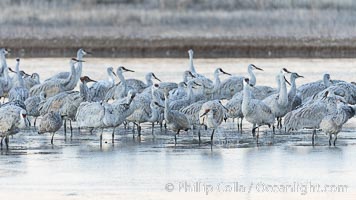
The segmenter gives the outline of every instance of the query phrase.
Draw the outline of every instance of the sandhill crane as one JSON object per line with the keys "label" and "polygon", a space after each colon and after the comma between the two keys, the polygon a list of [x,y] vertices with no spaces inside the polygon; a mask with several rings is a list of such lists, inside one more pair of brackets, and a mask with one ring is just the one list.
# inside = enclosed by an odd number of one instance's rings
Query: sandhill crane
{"label": "sandhill crane", "polygon": [[[141,128],[140,123],[147,122],[150,117],[153,111],[151,106],[152,102],[156,102],[160,105],[164,104],[163,103],[160,98],[160,95],[158,91],[159,87],[159,84],[155,84],[150,87],[152,91],[148,92],[147,90],[137,95],[136,96],[132,103],[132,108],[133,106],[134,111],[131,115],[126,118],[126,121],[135,123],[137,126],[138,136],[141,136]],[[154,109],[160,109],[158,108],[154,107],[156,108]]]}
{"label": "sandhill crane", "polygon": [[8,136],[11,135],[18,133],[20,129],[24,128],[28,126],[28,124],[26,120],[26,110],[25,110],[20,107],[13,105],[6,105],[8,106],[4,106],[0,107],[0,129],[1,149],[2,147],[2,142],[5,137],[6,148],[8,149],[8,146],[9,140]]}
{"label": "sandhill crane", "polygon": [[221,95],[221,91],[224,90],[225,90],[225,88],[221,88],[221,82],[219,77],[220,73],[225,74],[231,76],[231,74],[226,72],[222,69],[221,68],[217,68],[214,72],[214,81],[213,92],[212,90],[213,94],[213,98],[218,99],[220,99]]}
{"label": "sandhill crane", "polygon": [[183,130],[188,131],[191,127],[190,121],[188,119],[182,112],[175,110],[171,110],[169,106],[169,102],[168,95],[169,90],[165,89],[167,90],[164,90],[165,101],[164,110],[164,117],[167,128],[175,132],[176,132],[175,137],[175,144],[177,144],[177,136],[181,130]]}
{"label": "sandhill crane", "polygon": [[[271,109],[272,113],[277,119],[277,128],[281,128],[282,123],[281,125],[282,118],[289,110],[288,97],[286,85],[286,80],[284,76],[283,70],[281,70],[279,74],[278,74],[276,78],[278,83],[279,93],[270,95],[262,101],[264,103]],[[273,127],[274,129],[274,124]]]}
{"label": "sandhill crane", "polygon": [[37,95],[27,98],[24,103],[26,107],[26,109],[28,116],[31,116],[35,118],[34,123],[34,127],[36,127],[36,123],[37,117],[39,117],[40,116],[39,107],[41,103],[45,101],[46,96],[44,92],[41,92],[40,95]]}
{"label": "sandhill crane", "polygon": [[186,70],[186,71],[183,72],[183,82],[187,82],[193,78],[196,78],[191,71]]}
{"label": "sandhill crane", "polygon": [[187,92],[187,96],[186,96],[181,99],[175,100],[176,101],[171,101],[169,105],[171,110],[180,110],[180,109],[190,105],[195,100],[194,95],[192,89],[194,85],[196,85],[201,86],[198,84],[193,80],[192,80],[190,81],[189,81],[187,85],[188,85]]}
{"label": "sandhill crane", "polygon": [[104,100],[107,101],[111,99],[117,100],[123,98],[127,96],[129,89],[127,82],[123,75],[124,72],[135,72],[122,66],[119,67],[118,67],[116,75],[117,75],[120,81],[120,83],[112,86],[109,88],[104,96]]}
{"label": "sandhill crane", "polygon": [[5,49],[3,47],[0,51],[1,67],[2,67],[1,71],[0,84],[0,98],[3,97],[5,97],[4,98],[8,96],[8,93],[12,87],[12,82],[10,77],[8,73],[8,67],[6,61],[6,56],[8,53],[9,52]]}
{"label": "sandhill crane", "polygon": [[145,77],[146,83],[143,82],[143,81],[136,79],[126,79],[126,83],[130,89],[136,90],[139,93],[141,93],[144,89],[149,87],[153,85],[152,77],[153,78],[154,78],[160,82],[162,81],[152,72],[148,72]]}
{"label": "sandhill crane", "polygon": [[114,86],[115,82],[114,76],[116,76],[115,72],[113,71],[113,67],[108,67],[107,70],[108,80],[100,80],[95,83],[89,88],[91,99],[93,101],[100,101],[104,100],[104,98],[107,92],[110,88]]}
{"label": "sandhill crane", "polygon": [[343,97],[345,101],[349,104],[353,105],[356,104],[356,85],[346,82],[339,82],[329,87],[318,93],[318,98],[322,97],[322,94],[326,92],[327,90],[330,93]]}
{"label": "sandhill crane", "polygon": [[46,81],[40,84],[33,86],[30,90],[30,96],[38,95],[42,92],[43,92],[49,97],[53,96],[61,92],[71,90],[72,88],[67,86],[72,84],[69,83],[75,82],[76,78],[75,69],[74,64],[77,62],[83,62],[85,61],[74,59],[76,58],[72,58],[70,61],[71,71],[71,75],[66,79],[58,79],[54,80]]}
{"label": "sandhill crane", "polygon": [[[20,84],[17,73],[16,69],[16,67],[14,71],[13,69],[9,67],[8,69],[10,73],[11,72],[15,74],[15,75],[11,77],[12,82],[12,86],[13,88],[15,87],[19,87]],[[19,70],[19,73],[23,80],[27,77],[29,77],[31,76],[22,70]],[[16,62],[17,64],[17,59]]]}
{"label": "sandhill crane", "polygon": [[85,101],[90,101],[89,97],[89,90],[87,86],[85,85],[89,82],[96,82],[87,76],[85,76],[80,78],[81,82],[80,88],[80,92],[74,91],[69,91],[60,93],[52,97],[50,97],[43,103],[39,106],[39,110],[41,115],[44,115],[52,111],[61,113],[59,114],[64,117],[64,131],[66,135],[66,120],[70,120],[70,125],[71,135],[72,137],[72,128],[71,121],[74,121],[77,110],[81,103]]}
{"label": "sandhill crane", "polygon": [[51,142],[52,146],[53,144],[53,140],[55,132],[59,130],[61,128],[63,121],[62,123],[62,118],[59,112],[50,111],[50,112],[44,115],[41,120],[39,125],[38,134],[41,134],[49,132],[52,133]]}
{"label": "sandhill crane", "polygon": [[221,82],[219,92],[220,90],[220,98],[223,99],[230,99],[237,93],[243,90],[243,82],[244,78],[239,76],[233,76]]}
{"label": "sandhill crane", "polygon": [[6,60],[6,56],[9,52],[9,50],[5,48],[1,48],[0,51],[0,63],[1,61],[0,65],[1,69],[0,70],[0,76],[4,76],[4,71],[6,70],[7,66]]}
{"label": "sandhill crane", "polygon": [[34,86],[38,84],[40,84],[40,77],[38,73],[32,73],[31,76],[26,76],[24,79],[24,83],[25,87],[29,90]]}
{"label": "sandhill crane", "polygon": [[322,98],[317,98],[316,95],[309,101],[299,108],[290,112],[285,115],[284,125],[287,131],[295,131],[306,128],[313,130],[312,139],[312,145],[314,145],[314,139],[317,129],[319,129],[321,121],[333,110],[335,110],[337,101],[342,100],[342,98],[329,93],[327,90]]}
{"label": "sandhill crane", "polygon": [[180,109],[180,113],[181,111],[187,117],[191,124],[193,128],[193,134],[194,132],[194,131],[198,131],[198,133],[199,145],[201,142],[201,137],[200,128],[201,126],[200,121],[200,117],[199,113],[203,104],[208,101],[204,100],[200,100],[202,101],[198,101],[184,108]]}
{"label": "sandhill crane", "polygon": [[290,76],[290,79],[291,87],[288,93],[288,112],[295,109],[295,108],[301,104],[301,99],[299,95],[297,95],[296,84],[296,79],[299,78],[305,78],[297,73],[293,72],[292,72]]}
{"label": "sandhill crane", "polygon": [[356,110],[356,106],[349,106],[344,103],[338,101],[336,110],[335,110],[330,113],[325,117],[323,119],[320,124],[320,129],[324,132],[329,135],[329,146],[331,146],[332,135],[336,136],[335,137],[333,144],[335,146],[337,138],[338,133],[341,131],[343,124],[344,124],[351,118],[356,115],[355,114]]}
{"label": "sandhill crane", "polygon": [[[254,86],[249,83],[249,78],[245,78],[245,83],[243,93],[242,112],[244,116],[247,121],[253,124],[252,134],[255,135],[255,130],[261,126],[264,125],[268,125],[269,127],[274,124],[275,120],[275,117],[272,112],[270,108],[264,103],[260,100],[251,98],[251,92],[250,88]],[[257,138],[258,140],[258,136],[257,134]]]}
{"label": "sandhill crane", "polygon": [[[77,123],[80,128],[101,128],[102,130],[100,137],[100,146],[102,143],[102,139],[103,129],[109,127],[116,127],[123,123],[128,116],[132,114],[134,110],[131,103],[135,96],[135,92],[131,92],[129,91],[128,95],[132,95],[128,98],[127,97],[128,102],[124,103],[117,104],[116,105],[114,101],[112,105],[105,102],[85,102],[81,103],[77,111],[76,115],[76,119]],[[111,136],[114,137],[114,135]]]}
{"label": "sandhill crane", "polygon": [[297,88],[298,93],[300,97],[301,97],[303,102],[309,97],[311,97],[316,94],[320,92],[329,87],[332,83],[331,79],[330,78],[330,74],[324,74],[323,76],[323,80],[321,81],[312,82],[305,84],[304,84]]}
{"label": "sandhill crane", "polygon": [[20,60],[18,57],[16,60],[16,77],[18,81],[18,85],[14,85],[12,89],[9,92],[9,101],[13,101],[14,100],[18,97],[21,99],[19,100],[25,101],[29,96],[29,92],[27,88],[25,87],[24,82],[24,81],[21,74],[20,73],[19,66]]}
{"label": "sandhill crane", "polygon": [[[61,72],[53,76],[52,77],[45,80],[46,81],[62,79],[66,79],[70,77],[71,76],[71,72]],[[82,72],[82,62],[78,62],[77,65],[76,70],[75,68],[75,73],[77,81],[74,82],[76,83],[78,81],[81,76]],[[88,54],[92,54],[89,52],[84,51],[86,50],[80,49],[77,51],[77,55],[76,59],[79,60],[83,60],[83,56]],[[69,86],[74,88],[77,85],[75,83],[74,87],[73,86]]]}
{"label": "sandhill crane", "polygon": [[[238,132],[239,130],[241,134],[242,132],[242,122],[244,117],[242,111],[242,106],[243,94],[244,93],[240,92],[236,94],[226,103],[225,107],[227,108],[226,117],[229,118],[233,118],[231,119],[237,118]],[[239,120],[240,119],[242,120]]]}
{"label": "sandhill crane", "polygon": [[178,83],[178,88],[174,89],[169,92],[169,95],[170,101],[173,101],[181,99],[185,97],[186,95],[187,97],[187,93],[185,89],[187,85],[186,82],[182,82]]}
{"label": "sandhill crane", "polygon": [[209,128],[214,129],[212,130],[211,139],[211,148],[213,144],[213,139],[214,133],[217,128],[222,122],[224,118],[225,114],[225,109],[222,105],[218,100],[212,100],[214,101],[209,101],[203,104],[201,109],[199,113],[200,119],[200,123],[203,124],[204,124]]}

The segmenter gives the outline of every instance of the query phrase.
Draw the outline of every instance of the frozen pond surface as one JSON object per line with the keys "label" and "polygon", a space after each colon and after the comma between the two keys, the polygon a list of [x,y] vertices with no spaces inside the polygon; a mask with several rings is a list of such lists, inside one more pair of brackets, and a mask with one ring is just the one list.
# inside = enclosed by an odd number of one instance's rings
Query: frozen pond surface
{"label": "frozen pond surface", "polygon": [[[155,131],[158,137],[152,138],[149,125],[144,125],[142,139],[133,138],[131,130],[126,130],[122,127],[116,131],[115,144],[111,144],[111,129],[105,131],[103,145],[100,149],[98,135],[85,132],[79,133],[75,127],[72,139],[68,133],[65,140],[62,128],[55,136],[54,146],[50,145],[50,135],[37,135],[33,129],[25,130],[10,139],[10,150],[0,150],[0,194],[2,198],[13,199],[167,199],[195,198],[214,199],[221,196],[230,199],[242,198],[247,199],[263,199],[267,198],[282,199],[298,199],[302,198],[323,199],[353,199],[356,194],[356,167],[356,117],[347,123],[339,135],[336,147],[328,147],[328,137],[319,132],[315,147],[311,147],[311,132],[305,131],[291,135],[278,132],[273,138],[269,130],[261,128],[260,144],[257,146],[250,133],[251,125],[244,122],[244,134],[237,133],[235,124],[230,121],[222,125],[217,132],[213,149],[207,144],[197,145],[197,136],[183,132],[178,138],[178,145],[174,146],[173,132],[161,133],[158,126]],[[203,59],[196,62],[197,71],[212,77],[213,69],[220,66],[229,73],[246,75],[246,68],[249,63],[253,63],[260,67],[264,68],[265,72],[257,72],[257,84],[275,85],[274,76],[282,66],[305,76],[305,80],[298,80],[297,85],[320,78],[324,72],[329,72],[332,78],[355,81],[356,67],[356,60],[350,59],[334,60],[274,59]],[[180,59],[97,59],[91,58],[85,63],[83,73],[96,80],[105,78],[105,67],[123,65],[137,72],[132,74],[126,73],[127,77],[143,77],[146,71],[153,71],[162,81],[180,81],[182,72],[187,68],[187,61]],[[43,80],[55,72],[68,70],[69,59],[22,59],[22,67],[27,73],[39,72]],[[346,185],[341,192],[330,192],[334,186]],[[203,132],[203,142],[209,141],[210,130]],[[15,63],[9,59],[8,63],[11,67]]]}

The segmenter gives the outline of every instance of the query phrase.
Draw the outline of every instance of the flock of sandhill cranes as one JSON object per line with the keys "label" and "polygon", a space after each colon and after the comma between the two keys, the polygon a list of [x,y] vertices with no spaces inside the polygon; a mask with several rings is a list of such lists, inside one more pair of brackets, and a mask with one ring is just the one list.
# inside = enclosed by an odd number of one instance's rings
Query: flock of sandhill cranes
{"label": "flock of sandhill cranes", "polygon": [[[161,82],[153,72],[147,73],[146,82],[136,79],[125,79],[124,73],[133,71],[122,66],[118,67],[116,71],[111,67],[107,68],[108,79],[96,81],[87,76],[82,76],[83,58],[88,53],[82,49],[78,50],[76,58],[70,59],[70,72],[61,72],[42,82],[37,73],[30,75],[20,70],[20,59],[16,59],[15,71],[7,66],[6,59],[7,50],[3,48],[0,52],[1,65],[0,74],[0,98],[7,98],[8,102],[1,105],[0,110],[0,126],[1,148],[4,139],[8,149],[9,136],[17,133],[22,129],[31,125],[30,120],[39,134],[48,132],[52,134],[52,145],[54,133],[60,129],[64,122],[64,132],[67,132],[67,120],[70,124],[70,131],[72,137],[72,121],[76,122],[79,132],[83,129],[101,129],[100,144],[102,143],[102,136],[104,128],[113,128],[112,137],[114,143],[115,128],[122,124],[127,125],[133,123],[133,132],[137,126],[137,136],[141,137],[141,123],[152,123],[152,135],[155,136],[154,125],[159,124],[169,130],[175,132],[175,144],[177,144],[177,137],[180,131],[192,130],[193,134],[197,134],[201,144],[201,127],[212,129],[210,145],[213,145],[213,138],[215,130],[228,118],[237,118],[238,129],[242,134],[242,120],[245,119],[252,124],[252,134],[258,144],[259,132],[259,127],[268,125],[274,134],[276,128],[289,132],[304,129],[313,129],[312,142],[313,146],[316,130],[320,129],[330,136],[329,145],[331,145],[333,135],[335,136],[334,145],[343,124],[355,115],[356,93],[356,86],[354,82],[350,83],[339,80],[331,80],[329,74],[325,74],[322,80],[296,87],[296,79],[304,77],[283,67],[276,75],[277,88],[258,85],[254,70],[264,70],[252,64],[247,67],[248,77],[238,76],[233,76],[220,68],[215,69],[213,81],[209,79],[196,71],[193,62],[193,51],[189,50],[190,69],[183,73],[183,79],[181,83],[169,82]],[[219,76],[224,74],[230,76],[222,81]],[[74,90],[80,80],[79,91]],[[36,126],[37,117],[40,117],[40,124]],[[11,78],[9,72],[16,73]],[[292,85],[287,92],[287,84]],[[117,76],[120,82],[114,83]],[[160,82],[154,84],[153,78]],[[285,78],[289,75],[289,81]]]}

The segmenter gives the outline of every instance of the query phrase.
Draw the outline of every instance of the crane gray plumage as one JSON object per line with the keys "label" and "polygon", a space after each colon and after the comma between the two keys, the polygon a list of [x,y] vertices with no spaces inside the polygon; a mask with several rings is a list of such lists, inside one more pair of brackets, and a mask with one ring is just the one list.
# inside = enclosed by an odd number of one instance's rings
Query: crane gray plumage
{"label": "crane gray plumage", "polygon": [[314,95],[313,98],[301,106],[301,107],[286,114],[284,122],[284,125],[287,131],[297,131],[303,129],[313,129],[312,139],[312,143],[314,146],[314,138],[317,129],[319,129],[321,122],[326,115],[334,110],[335,110],[337,101],[345,101],[341,97],[331,94],[327,90],[322,98],[318,98],[317,95]]}
{"label": "crane gray plumage", "polygon": [[223,81],[222,82],[220,86],[220,98],[223,99],[231,99],[234,95],[243,90],[243,82],[244,78],[239,76],[233,76]]}
{"label": "crane gray plumage", "polygon": [[114,76],[116,76],[115,72],[113,71],[113,67],[108,67],[107,70],[108,80],[100,80],[93,84],[89,89],[91,98],[92,98],[91,100],[95,102],[103,101],[106,95],[110,88],[111,88],[115,85],[115,81]]}
{"label": "crane gray plumage", "polygon": [[9,52],[5,49],[4,48],[0,49],[1,70],[0,85],[0,98],[2,97],[6,97],[8,96],[8,92],[11,90],[12,86],[12,81],[9,75],[9,72],[8,67],[6,61],[6,56],[8,53]]}
{"label": "crane gray plumage", "polygon": [[181,110],[179,109],[189,106],[192,102],[196,101],[195,100],[192,88],[193,88],[194,85],[197,85],[194,80],[192,80],[187,83],[188,87],[187,90],[187,96],[185,96],[181,99],[175,100],[176,101],[171,101],[169,105],[171,110]]}
{"label": "crane gray plumage", "polygon": [[300,105],[301,105],[302,101],[300,96],[298,95],[297,94],[296,83],[296,79],[299,78],[305,78],[297,73],[293,72],[290,75],[290,79],[291,87],[288,93],[288,103],[289,105],[288,112],[295,109]]}
{"label": "crane gray plumage", "polygon": [[344,124],[351,118],[355,116],[356,106],[350,106],[342,102],[338,102],[337,105],[336,109],[330,113],[328,113],[326,117],[324,117],[320,124],[320,129],[325,133],[329,135],[329,146],[331,146],[332,135],[336,136],[333,143],[334,147],[336,144],[337,136],[340,131],[341,131],[343,124]]}
{"label": "crane gray plumage", "polygon": [[13,105],[4,105],[0,107],[0,137],[1,149],[2,147],[2,142],[5,137],[6,148],[8,148],[9,139],[8,136],[11,135],[18,133],[21,129],[27,127],[28,125],[26,118],[26,112],[27,111],[20,107]]}
{"label": "crane gray plumage", "polygon": [[59,79],[46,81],[40,84],[33,86],[30,90],[30,96],[38,95],[42,92],[43,92],[49,97],[53,96],[61,92],[72,90],[71,83],[76,81],[76,74],[74,64],[77,62],[85,62],[74,58],[73,57],[70,61],[71,71],[71,75],[66,79]]}
{"label": "crane gray plumage", "polygon": [[[74,81],[70,84],[73,84],[67,87],[75,89],[76,84],[81,76],[82,72],[82,62],[78,62],[75,70],[75,74],[76,78],[74,79],[77,81]],[[57,74],[45,80],[45,81],[49,81],[61,79],[67,79],[71,76],[71,72],[61,72]],[[83,56],[87,55],[88,54],[92,54],[89,52],[84,51],[86,50],[80,49],[77,51],[77,55],[76,59],[79,60],[83,60]]]}
{"label": "crane gray plumage", "polygon": [[[240,92],[236,94],[226,103],[225,107],[227,108],[227,113],[226,111],[227,118],[233,118],[231,119],[237,118],[238,131],[241,131],[242,134],[242,122],[244,117],[242,111],[243,92]],[[240,121],[238,120],[241,119]],[[254,98],[253,96],[252,98]]]}
{"label": "crane gray plumage", "polygon": [[249,79],[246,78],[243,93],[242,112],[246,120],[254,125],[253,129],[252,130],[252,134],[255,135],[255,130],[261,126],[264,125],[268,125],[269,127],[274,124],[275,120],[275,117],[272,112],[270,108],[264,103],[260,100],[251,98],[251,93],[250,88],[254,86],[249,84]]}
{"label": "crane gray plumage", "polygon": [[24,80],[24,84],[27,89],[30,90],[32,87],[41,83],[40,81],[40,77],[38,73],[32,73],[31,76],[25,76],[23,80]]}
{"label": "crane gray plumage", "polygon": [[185,130],[186,131],[190,129],[191,128],[191,124],[187,117],[181,112],[177,110],[171,110],[169,106],[169,102],[168,95],[169,91],[166,87],[166,90],[164,90],[165,101],[164,110],[164,117],[167,128],[175,132],[176,132],[175,137],[175,145],[177,142],[177,136],[181,130]]}
{"label": "crane gray plumage", "polygon": [[209,101],[203,104],[199,113],[200,119],[200,123],[203,124],[204,124],[209,128],[214,129],[212,130],[211,139],[211,147],[213,144],[213,138],[215,130],[219,127],[223,120],[225,116],[225,109],[223,105],[217,100],[212,100],[214,101]]}
{"label": "crane gray plumage", "polygon": [[332,83],[330,79],[330,74],[324,74],[323,76],[323,80],[309,83],[301,85],[302,86],[298,87],[297,92],[301,98],[303,102],[307,100],[309,98],[320,92],[329,87]]}
{"label": "crane gray plumage", "polygon": [[156,79],[157,81],[161,82],[161,80],[152,72],[148,72],[145,77],[146,83],[143,82],[143,81],[136,79],[126,79],[126,84],[128,85],[129,89],[135,90],[139,93],[140,93],[145,89],[152,86],[153,84],[152,78]]}
{"label": "crane gray plumage", "polygon": [[317,94],[318,98],[322,97],[322,94],[326,92],[327,91],[330,93],[343,97],[345,101],[349,104],[353,105],[356,104],[356,85],[346,82],[339,82],[335,84],[331,86],[330,86]]}
{"label": "crane gray plumage", "polygon": [[14,85],[12,89],[9,92],[9,101],[12,101],[18,98],[22,101],[25,101],[29,96],[29,92],[27,88],[25,87],[24,82],[24,81],[21,74],[20,73],[19,66],[20,60],[18,57],[16,60],[16,77],[18,81],[18,85]]}
{"label": "crane gray plumage", "polygon": [[173,101],[181,99],[185,97],[186,95],[187,97],[186,86],[187,86],[186,82],[181,82],[179,83],[178,84],[178,88],[174,89],[169,92],[169,95],[170,101]]}
{"label": "crane gray plumage", "polygon": [[39,125],[38,134],[42,134],[47,133],[47,132],[52,133],[51,142],[52,145],[55,132],[59,130],[61,128],[63,121],[62,123],[62,118],[59,112],[50,111],[50,112],[46,114],[42,117]]}
{"label": "crane gray plumage", "polygon": [[284,76],[283,70],[281,70],[279,74],[278,74],[276,78],[278,83],[279,93],[275,94],[273,94],[265,98],[262,102],[266,104],[271,110],[273,115],[277,118],[277,127],[281,128],[282,126],[281,121],[284,116],[289,110],[288,95],[287,93],[286,80]]}
{"label": "crane gray plumage", "polygon": [[221,83],[220,76],[219,78],[220,73],[225,74],[231,76],[231,74],[226,72],[221,68],[217,68],[214,72],[214,79],[212,95],[213,95],[212,98],[215,99],[222,99],[221,95],[222,95],[223,92],[227,92],[224,90],[228,89],[226,88],[221,87]]}
{"label": "crane gray plumage", "polygon": [[31,116],[35,118],[34,125],[35,127],[36,125],[36,120],[40,115],[39,107],[42,101],[43,104],[45,102],[46,97],[44,92],[41,92],[40,95],[37,95],[27,98],[24,103],[25,105],[28,116]]}
{"label": "crane gray plumage", "polygon": [[[121,66],[119,67],[118,67],[116,75],[117,75],[121,83],[114,85],[107,90],[104,100],[107,101],[111,99],[112,99],[116,100],[121,99],[127,96],[129,89],[128,85],[124,76],[123,75],[124,72],[135,72],[122,66]],[[136,88],[135,91],[137,92]]]}
{"label": "crane gray plumage", "polygon": [[[82,102],[79,107],[76,114],[76,119],[77,123],[80,128],[101,128],[112,127],[116,127],[123,123],[128,116],[132,114],[134,110],[131,103],[135,96],[135,92],[131,92],[127,93],[132,96],[126,99],[129,101],[125,103],[116,103],[114,102],[111,104],[104,102]],[[100,138],[100,145],[102,142],[102,132]]]}

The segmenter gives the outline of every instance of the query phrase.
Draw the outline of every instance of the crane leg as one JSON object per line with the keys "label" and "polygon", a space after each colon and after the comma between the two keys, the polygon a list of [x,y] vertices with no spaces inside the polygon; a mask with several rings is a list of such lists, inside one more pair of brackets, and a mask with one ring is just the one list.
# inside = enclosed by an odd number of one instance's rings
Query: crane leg
{"label": "crane leg", "polygon": [[53,141],[55,132],[53,132],[52,135],[51,139],[51,143],[53,146]]}
{"label": "crane leg", "polygon": [[334,147],[336,145],[337,135],[335,135],[335,138],[333,143]]}
{"label": "crane leg", "polygon": [[72,122],[73,121],[69,120],[70,126],[70,130],[71,134],[70,136],[72,139],[72,133],[73,129],[72,126]]}
{"label": "crane leg", "polygon": [[102,147],[102,140],[103,136],[102,138],[103,132],[103,127],[100,135],[100,147]]}
{"label": "crane leg", "polygon": [[175,146],[177,143],[177,135],[178,135],[180,131],[179,129],[175,135]]}
{"label": "crane leg", "polygon": [[154,130],[154,122],[152,122],[152,136],[155,137]]}
{"label": "crane leg", "polygon": [[2,151],[3,143],[3,137],[1,137],[0,142],[0,148]]}
{"label": "crane leg", "polygon": [[66,128],[67,128],[66,124],[66,120],[64,120],[64,135],[66,135]]}
{"label": "crane leg", "polygon": [[312,135],[312,144],[314,147],[314,141],[316,130],[314,128]]}
{"label": "crane leg", "polygon": [[7,135],[5,138],[5,143],[7,151],[9,147],[9,139]]}
{"label": "crane leg", "polygon": [[163,122],[159,122],[160,126],[160,131],[162,134],[163,126]]}
{"label": "crane leg", "polygon": [[331,146],[332,134],[329,134],[329,146]]}
{"label": "crane leg", "polygon": [[242,135],[242,126],[243,116],[240,121],[240,132]]}
{"label": "crane leg", "polygon": [[137,126],[138,137],[141,137],[141,127],[139,123]]}
{"label": "crane leg", "polygon": [[112,142],[114,145],[114,139],[115,131],[116,127],[114,127],[112,133]]}
{"label": "crane leg", "polygon": [[213,138],[215,130],[214,128],[211,135],[211,148],[213,145]]}
{"label": "crane leg", "polygon": [[36,127],[36,125],[37,117],[35,117],[34,123],[34,127]]}

